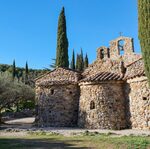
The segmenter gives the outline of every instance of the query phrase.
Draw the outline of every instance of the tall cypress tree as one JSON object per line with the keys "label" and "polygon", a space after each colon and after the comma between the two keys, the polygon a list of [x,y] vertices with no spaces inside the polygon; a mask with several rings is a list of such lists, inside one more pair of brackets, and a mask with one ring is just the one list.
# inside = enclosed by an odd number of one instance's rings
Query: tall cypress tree
{"label": "tall cypress tree", "polygon": [[72,60],[70,65],[71,69],[75,70],[75,58],[74,49],[72,55]]}
{"label": "tall cypress tree", "polygon": [[63,7],[59,17],[58,25],[57,38],[57,45],[56,60],[56,66],[59,67],[67,67],[67,68],[69,67],[68,52],[68,42],[66,30],[66,24],[65,11],[64,7]]}
{"label": "tall cypress tree", "polygon": [[138,19],[139,25],[139,38],[142,51],[144,61],[145,65],[146,74],[148,78],[149,82],[149,86],[150,84],[150,1],[148,0],[138,0],[138,15],[139,21]]}
{"label": "tall cypress tree", "polygon": [[15,60],[13,61],[12,72],[12,77],[14,81],[16,74],[16,67]]}
{"label": "tall cypress tree", "polygon": [[83,51],[81,47],[81,52],[80,57],[81,61],[80,59],[81,63],[81,70],[85,69],[84,68],[84,64]]}
{"label": "tall cypress tree", "polygon": [[87,53],[84,60],[84,69],[86,69],[88,67],[89,63]]}
{"label": "tall cypress tree", "polygon": [[77,54],[76,65],[76,70],[81,71],[83,71],[83,67],[82,58],[81,54]]}
{"label": "tall cypress tree", "polygon": [[80,59],[79,61],[79,55],[77,53],[76,60],[76,70],[79,70],[79,63]]}
{"label": "tall cypress tree", "polygon": [[27,81],[28,79],[29,71],[28,67],[28,63],[26,61],[25,70],[25,75]]}

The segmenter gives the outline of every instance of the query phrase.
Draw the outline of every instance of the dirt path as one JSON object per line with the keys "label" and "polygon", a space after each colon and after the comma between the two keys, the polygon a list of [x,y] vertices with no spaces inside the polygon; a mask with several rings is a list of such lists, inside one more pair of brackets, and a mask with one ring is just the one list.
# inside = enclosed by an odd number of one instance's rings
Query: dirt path
{"label": "dirt path", "polygon": [[75,134],[77,135],[86,131],[92,132],[96,132],[104,134],[109,134],[109,133],[114,135],[125,136],[133,135],[138,136],[138,135],[143,136],[143,135],[148,136],[150,136],[150,131],[148,130],[133,130],[129,129],[123,130],[105,130],[95,129],[91,130],[87,129],[73,128],[56,128],[52,127],[40,128],[36,128],[32,126],[33,121],[34,123],[35,118],[33,117],[28,117],[30,118],[25,118],[17,119],[6,121],[6,124],[1,126],[0,129],[0,136],[16,136],[20,135],[21,136],[26,135],[28,131],[41,131],[52,132],[61,134],[65,136],[69,136]]}

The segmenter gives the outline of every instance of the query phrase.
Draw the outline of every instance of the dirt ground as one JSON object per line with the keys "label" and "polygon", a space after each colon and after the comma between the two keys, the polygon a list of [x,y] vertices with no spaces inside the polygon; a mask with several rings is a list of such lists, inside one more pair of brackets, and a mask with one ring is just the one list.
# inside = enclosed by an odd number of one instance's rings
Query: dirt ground
{"label": "dirt ground", "polygon": [[65,136],[69,136],[73,134],[78,134],[82,133],[86,131],[92,132],[96,132],[104,134],[108,134],[109,133],[119,136],[127,136],[131,135],[138,136],[150,136],[150,131],[148,130],[134,130],[130,129],[122,130],[105,130],[95,129],[89,130],[89,129],[71,128],[57,128],[51,127],[39,128],[33,127],[33,123],[35,119],[34,117],[30,117],[26,118],[22,118],[18,119],[8,120],[4,123],[7,123],[0,126],[0,136],[18,136],[18,135],[22,136],[26,135],[28,131],[41,131],[52,132],[64,135]]}

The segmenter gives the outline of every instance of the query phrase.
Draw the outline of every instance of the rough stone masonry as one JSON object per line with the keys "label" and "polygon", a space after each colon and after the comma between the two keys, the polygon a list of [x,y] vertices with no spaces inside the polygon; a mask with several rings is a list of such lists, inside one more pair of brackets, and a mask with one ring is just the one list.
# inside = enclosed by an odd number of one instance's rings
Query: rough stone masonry
{"label": "rough stone masonry", "polygon": [[54,126],[55,127],[78,127],[94,129],[112,129],[117,130],[129,128],[132,129],[145,129],[150,130],[150,91],[144,69],[144,64],[141,55],[134,53],[134,46],[133,39],[128,37],[122,37],[122,36],[110,42],[110,47],[101,46],[101,47],[97,49],[97,59],[83,72],[78,72],[70,69],[62,68],[58,68],[36,79],[36,104],[37,113],[35,122],[37,126],[42,127]]}

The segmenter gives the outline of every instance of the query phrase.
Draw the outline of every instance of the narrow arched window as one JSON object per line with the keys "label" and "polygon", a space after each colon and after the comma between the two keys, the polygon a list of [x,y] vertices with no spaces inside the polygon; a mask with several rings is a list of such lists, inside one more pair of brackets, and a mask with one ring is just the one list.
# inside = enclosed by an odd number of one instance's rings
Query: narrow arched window
{"label": "narrow arched window", "polygon": [[109,59],[110,57],[110,49],[108,47],[107,51],[107,55]]}
{"label": "narrow arched window", "polygon": [[52,96],[54,93],[54,89],[51,89],[50,92]]}
{"label": "narrow arched window", "polygon": [[101,49],[100,52],[100,58],[103,59],[104,57],[104,49]]}
{"label": "narrow arched window", "polygon": [[90,103],[90,110],[95,109],[95,103],[96,102],[92,101]]}

